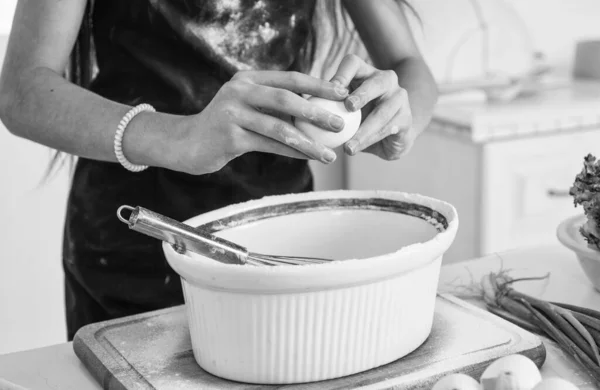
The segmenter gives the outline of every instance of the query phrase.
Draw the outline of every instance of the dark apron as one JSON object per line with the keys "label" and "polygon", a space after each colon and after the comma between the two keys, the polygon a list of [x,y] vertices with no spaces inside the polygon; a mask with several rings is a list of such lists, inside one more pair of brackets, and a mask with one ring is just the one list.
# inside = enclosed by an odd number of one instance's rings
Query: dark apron
{"label": "dark apron", "polygon": [[[140,173],[130,173],[118,164],[82,159],[78,160],[68,201],[63,251],[68,339],[72,339],[78,329],[86,324],[181,304],[183,297],[179,278],[166,262],[159,241],[130,230],[115,217],[119,205],[142,206],[181,220],[235,203],[271,195],[311,191],[314,187],[307,161],[260,153],[248,153],[232,161],[218,172],[196,176],[152,167]],[[186,0],[96,0],[90,15],[98,71],[89,89],[107,98],[131,105],[148,102],[161,112],[188,115],[202,111],[219,89],[236,71],[248,69],[307,70],[312,44],[312,14],[315,1],[237,0],[220,1]]]}

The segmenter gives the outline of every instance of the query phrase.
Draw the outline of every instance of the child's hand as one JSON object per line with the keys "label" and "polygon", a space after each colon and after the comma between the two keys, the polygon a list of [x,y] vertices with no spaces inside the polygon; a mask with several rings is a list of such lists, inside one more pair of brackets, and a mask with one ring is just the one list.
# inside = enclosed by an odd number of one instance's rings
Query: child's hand
{"label": "child's hand", "polygon": [[398,78],[395,72],[390,70],[383,71],[375,68],[354,55],[349,55],[343,59],[332,81],[344,87],[350,87],[354,89],[345,100],[346,108],[351,111],[362,109],[365,113],[363,122],[354,137],[345,144],[346,153],[353,155],[361,151],[368,152],[386,160],[396,160],[409,151],[418,135],[412,125],[412,115],[406,90],[402,89],[398,84]]}
{"label": "child's hand", "polygon": [[340,132],[344,126],[344,119],[320,108],[297,94],[307,94],[341,102],[348,94],[348,90],[333,83],[296,72],[270,71],[257,71],[255,72],[240,72],[224,85],[205,109],[199,114],[184,118],[174,133],[174,144],[168,148],[174,152],[170,166],[177,170],[193,174],[201,174],[217,171],[231,160],[245,153],[255,151],[278,154],[301,159],[315,159],[325,163],[332,163],[337,158],[334,151],[316,142],[295,127],[287,117],[297,117],[308,121],[328,131]]}

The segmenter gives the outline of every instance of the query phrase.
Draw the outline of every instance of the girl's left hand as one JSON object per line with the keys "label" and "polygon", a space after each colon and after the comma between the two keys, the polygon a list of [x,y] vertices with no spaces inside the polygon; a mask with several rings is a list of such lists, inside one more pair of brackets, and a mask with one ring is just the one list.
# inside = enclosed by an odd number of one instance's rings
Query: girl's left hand
{"label": "girl's left hand", "polygon": [[342,61],[335,75],[331,81],[348,88],[352,91],[345,100],[345,106],[350,111],[363,110],[363,120],[359,129],[352,139],[345,144],[345,150],[350,156],[362,151],[373,154],[385,160],[394,160],[398,159],[409,151],[418,135],[413,126],[411,110],[406,90],[399,86],[397,74],[391,70],[382,71],[371,66],[355,55],[348,55]]}

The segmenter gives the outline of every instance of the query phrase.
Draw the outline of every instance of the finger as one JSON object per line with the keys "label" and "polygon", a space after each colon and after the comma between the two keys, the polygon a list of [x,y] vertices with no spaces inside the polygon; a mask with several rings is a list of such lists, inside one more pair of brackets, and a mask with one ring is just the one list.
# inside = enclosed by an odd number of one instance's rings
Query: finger
{"label": "finger", "polygon": [[331,81],[347,88],[349,87],[351,82],[356,78],[365,78],[376,72],[376,69],[370,65],[366,63],[359,57],[355,55],[349,55],[344,57],[340,64],[336,73],[332,78]]}
{"label": "finger", "polygon": [[398,115],[403,115],[402,108],[405,101],[402,93],[397,93],[388,99],[382,100],[380,104],[376,106],[366,118],[354,136],[346,144],[346,152],[353,155],[370,145],[384,138],[388,135],[396,133],[401,130],[398,124],[393,120],[398,120]]}
{"label": "finger", "polygon": [[286,89],[298,94],[305,94],[319,97],[331,100],[342,100],[347,97],[349,93],[348,89],[331,82],[298,72],[280,71],[258,71],[254,72],[245,72],[236,78],[244,79],[253,83],[276,88]]}
{"label": "finger", "polygon": [[330,112],[303,98],[287,90],[263,86],[261,85],[252,86],[253,90],[252,96],[246,103],[264,112],[275,111],[279,113],[286,114],[298,118],[304,119],[323,129],[335,132],[340,132],[344,127],[344,122],[343,118]]}
{"label": "finger", "polygon": [[373,128],[369,131],[363,131],[359,134],[357,133],[351,140],[346,143],[345,148],[346,153],[350,155],[354,155],[375,144],[376,144],[390,136],[395,136],[399,139],[398,135],[409,131],[412,127],[412,117],[410,113],[410,108],[404,107],[396,113],[388,123],[382,126]]}
{"label": "finger", "polygon": [[350,94],[344,103],[346,108],[350,111],[356,111],[363,108],[367,104],[373,100],[384,95],[392,90],[398,90],[398,81],[397,74],[393,71],[389,70],[387,71],[379,71],[371,77],[367,78],[363,83]]}
{"label": "finger", "polygon": [[414,144],[416,138],[411,134],[411,130],[403,133],[388,142],[379,142],[372,145],[363,150],[364,153],[369,153],[378,156],[383,159],[389,161],[396,160],[406,155],[410,151]]}
{"label": "finger", "polygon": [[272,139],[282,144],[297,150],[313,159],[317,159],[327,164],[335,161],[336,155],[334,151],[315,141],[306,135],[291,124],[285,121],[249,108],[244,114],[239,117],[238,124],[243,128]]}
{"label": "finger", "polygon": [[311,158],[303,153],[280,142],[264,136],[249,129],[243,129],[250,135],[248,140],[251,150],[267,153],[271,153],[293,158],[306,160]]}

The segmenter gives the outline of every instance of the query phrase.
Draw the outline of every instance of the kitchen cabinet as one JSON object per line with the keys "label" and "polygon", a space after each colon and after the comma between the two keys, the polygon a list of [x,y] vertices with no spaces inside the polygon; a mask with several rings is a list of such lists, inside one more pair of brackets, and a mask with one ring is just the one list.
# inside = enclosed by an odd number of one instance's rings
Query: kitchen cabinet
{"label": "kitchen cabinet", "polygon": [[390,163],[364,153],[347,159],[347,186],[351,189],[378,189],[414,192],[448,201],[457,208],[460,224],[456,240],[445,256],[445,262],[454,262],[520,247],[540,245],[555,242],[555,228],[564,218],[583,212],[575,207],[568,191],[577,173],[581,170],[584,156],[590,153],[600,155],[600,84],[574,83],[504,104],[488,104],[484,102],[442,102],[430,127],[420,138],[410,154]]}

